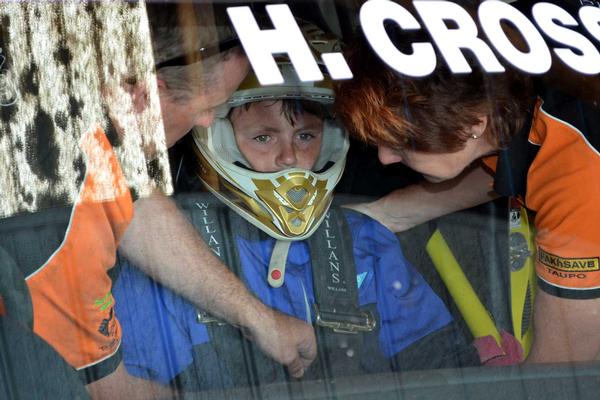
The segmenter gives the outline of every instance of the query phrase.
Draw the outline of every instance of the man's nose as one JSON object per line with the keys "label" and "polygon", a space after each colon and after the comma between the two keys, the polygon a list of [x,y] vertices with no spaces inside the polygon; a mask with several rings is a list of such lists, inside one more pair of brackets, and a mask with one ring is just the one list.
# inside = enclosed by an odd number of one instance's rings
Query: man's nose
{"label": "man's nose", "polygon": [[381,163],[385,165],[396,163],[402,161],[402,157],[397,152],[390,148],[385,146],[378,146],[378,157]]}
{"label": "man's nose", "polygon": [[196,118],[195,123],[196,126],[201,126],[207,128],[208,128],[213,124],[215,117],[215,112],[216,111],[212,110],[211,111],[207,111],[203,112]]}

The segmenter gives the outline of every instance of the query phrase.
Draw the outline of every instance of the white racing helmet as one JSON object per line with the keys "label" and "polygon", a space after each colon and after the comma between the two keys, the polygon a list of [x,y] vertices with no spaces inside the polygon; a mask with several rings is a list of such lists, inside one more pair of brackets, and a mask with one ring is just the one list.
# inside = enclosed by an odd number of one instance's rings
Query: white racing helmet
{"label": "white racing helmet", "polygon": [[319,82],[302,82],[297,78],[291,63],[279,63],[285,81],[284,85],[260,86],[254,74],[250,73],[233,95],[210,128],[195,128],[193,132],[193,145],[199,164],[198,175],[206,187],[231,208],[244,218],[274,238],[289,241],[306,239],[318,228],[331,204],[333,190],[342,175],[349,145],[347,133],[333,118],[325,117],[321,147],[319,156],[312,171],[300,168],[292,168],[275,172],[263,173],[252,170],[237,147],[232,126],[226,116],[233,107],[256,101],[293,99],[314,101],[323,104],[327,110],[333,105],[334,95],[329,78]]}

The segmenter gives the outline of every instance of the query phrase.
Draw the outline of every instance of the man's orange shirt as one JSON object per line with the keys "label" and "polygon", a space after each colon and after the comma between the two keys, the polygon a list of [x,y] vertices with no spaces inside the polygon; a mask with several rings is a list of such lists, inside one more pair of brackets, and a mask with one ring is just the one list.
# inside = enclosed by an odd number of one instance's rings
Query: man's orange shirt
{"label": "man's orange shirt", "polygon": [[121,337],[120,327],[114,313],[114,300],[111,293],[112,281],[107,271],[115,265],[117,245],[133,215],[132,198],[116,157],[102,129],[98,127],[84,136],[81,145],[86,159],[86,172],[78,199],[71,212],[71,216],[61,244],[44,264],[25,278],[32,298],[34,331],[54,348],[72,366],[79,370],[99,364],[113,356],[118,351]]}

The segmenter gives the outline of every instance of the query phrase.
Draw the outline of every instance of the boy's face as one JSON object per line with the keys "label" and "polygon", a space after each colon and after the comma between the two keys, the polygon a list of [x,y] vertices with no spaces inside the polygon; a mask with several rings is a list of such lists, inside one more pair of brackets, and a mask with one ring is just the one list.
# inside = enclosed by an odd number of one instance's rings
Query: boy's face
{"label": "boy's face", "polygon": [[252,103],[247,110],[244,106],[238,107],[232,111],[230,118],[238,148],[253,169],[259,172],[275,172],[294,167],[312,170],[320,152],[323,128],[323,121],[320,117],[307,113],[301,113],[295,116],[293,126],[281,111],[282,102],[263,101]]}

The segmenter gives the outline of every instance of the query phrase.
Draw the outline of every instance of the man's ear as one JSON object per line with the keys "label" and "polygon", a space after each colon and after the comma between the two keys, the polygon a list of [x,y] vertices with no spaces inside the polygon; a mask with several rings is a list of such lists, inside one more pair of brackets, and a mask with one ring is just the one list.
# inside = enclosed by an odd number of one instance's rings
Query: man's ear
{"label": "man's ear", "polygon": [[163,79],[159,76],[156,77],[157,86],[160,91],[163,91],[167,89],[167,85],[164,79]]}
{"label": "man's ear", "polygon": [[161,100],[164,96],[166,98],[170,96],[169,88],[165,80],[159,77],[158,75],[156,78],[156,82],[158,91],[158,95]]}
{"label": "man's ear", "polygon": [[135,112],[144,112],[149,105],[149,91],[146,82],[137,80],[139,81],[125,81],[122,85],[126,92],[130,94]]}
{"label": "man's ear", "polygon": [[132,100],[134,105],[134,109],[139,112],[145,111],[149,105],[149,94],[147,85],[143,82],[139,82],[134,85],[132,96]]}

